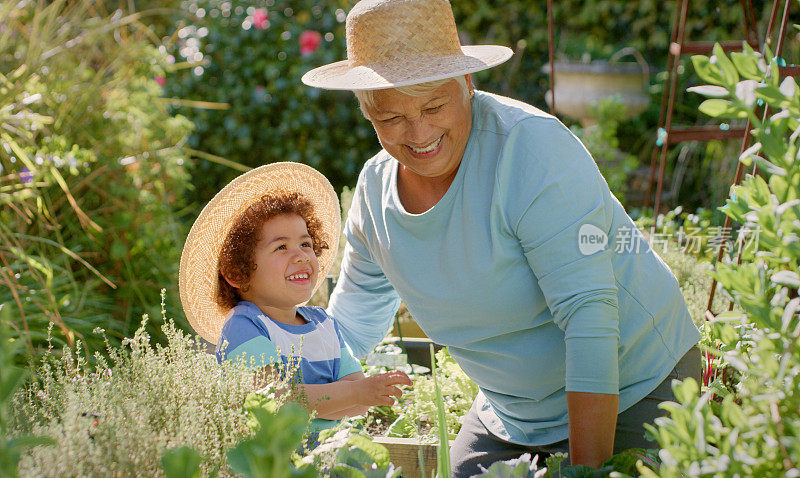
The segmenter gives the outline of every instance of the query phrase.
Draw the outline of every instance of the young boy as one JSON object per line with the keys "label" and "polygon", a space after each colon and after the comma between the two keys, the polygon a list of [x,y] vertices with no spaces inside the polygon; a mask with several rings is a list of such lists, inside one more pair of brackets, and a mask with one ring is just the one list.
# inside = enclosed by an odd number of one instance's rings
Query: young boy
{"label": "young boy", "polygon": [[339,205],[334,191],[326,179],[314,169],[298,163],[274,163],[249,172],[230,182],[203,210],[191,230],[182,254],[180,280],[181,298],[190,322],[197,332],[217,346],[217,360],[242,360],[256,368],[255,385],[262,388],[276,374],[292,371],[299,400],[317,413],[316,429],[325,428],[341,417],[362,414],[373,405],[390,405],[402,394],[397,385],[411,385],[411,381],[403,372],[397,371],[366,377],[342,338],[336,322],[322,308],[298,306],[308,301],[325,276],[334,258],[339,228]]}

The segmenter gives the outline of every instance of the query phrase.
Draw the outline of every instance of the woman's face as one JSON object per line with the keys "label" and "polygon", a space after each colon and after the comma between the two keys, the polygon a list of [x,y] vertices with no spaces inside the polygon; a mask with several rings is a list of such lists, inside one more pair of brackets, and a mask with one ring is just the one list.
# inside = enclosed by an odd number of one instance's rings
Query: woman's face
{"label": "woman's face", "polygon": [[375,129],[380,142],[384,149],[412,173],[430,179],[454,177],[462,158],[471,129],[471,105],[456,81],[452,80],[436,89],[420,97],[414,97],[403,94],[394,89],[377,90],[374,94],[374,105],[367,107],[367,114]]}

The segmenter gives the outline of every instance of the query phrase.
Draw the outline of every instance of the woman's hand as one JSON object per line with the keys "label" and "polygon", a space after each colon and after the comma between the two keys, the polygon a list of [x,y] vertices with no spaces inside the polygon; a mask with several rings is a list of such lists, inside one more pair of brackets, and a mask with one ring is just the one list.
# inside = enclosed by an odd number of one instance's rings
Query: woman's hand
{"label": "woman's hand", "polygon": [[374,406],[390,406],[394,404],[396,398],[402,395],[399,385],[413,386],[411,379],[404,372],[397,370],[370,376],[351,382],[356,389],[355,398],[358,404],[369,407]]}

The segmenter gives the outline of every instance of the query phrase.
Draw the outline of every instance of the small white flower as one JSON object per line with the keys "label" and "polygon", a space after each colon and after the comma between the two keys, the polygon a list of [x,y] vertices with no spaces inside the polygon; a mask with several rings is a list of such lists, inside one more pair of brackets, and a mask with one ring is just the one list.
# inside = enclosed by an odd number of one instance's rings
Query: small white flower
{"label": "small white flower", "polygon": [[779,88],[780,92],[788,98],[794,97],[797,85],[796,84],[793,77],[786,77],[782,82]]}
{"label": "small white flower", "polygon": [[735,95],[748,106],[752,106],[756,102],[755,89],[764,85],[754,80],[744,80],[736,84],[735,91]]}

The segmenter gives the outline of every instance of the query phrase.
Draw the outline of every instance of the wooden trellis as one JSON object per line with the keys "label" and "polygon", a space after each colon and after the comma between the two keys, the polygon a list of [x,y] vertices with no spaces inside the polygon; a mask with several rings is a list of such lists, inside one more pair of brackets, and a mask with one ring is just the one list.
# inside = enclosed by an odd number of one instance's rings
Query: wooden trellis
{"label": "wooden trellis", "polygon": [[[690,0],[677,0],[669,50],[668,65],[669,76],[662,97],[657,140],[652,153],[645,208],[649,210],[653,185],[656,184],[653,217],[657,218],[660,211],[666,158],[670,146],[687,141],[702,141],[743,138],[740,155],[748,148],[752,138],[750,121],[743,127],[731,127],[725,128],[715,125],[684,127],[673,125],[673,115],[677,94],[679,63],[683,55],[712,53],[715,42],[685,41],[685,27]],[[752,0],[740,0],[745,37],[743,41],[718,42],[725,52],[742,50],[744,42],[764,54],[766,45],[775,43],[774,54],[777,59],[781,57],[787,30],[791,0],[784,0],[781,10],[781,0],[774,0],[763,43],[759,41],[758,30]],[[550,72],[554,72],[554,42],[552,8],[552,0],[547,0],[547,6]],[[730,238],[731,218],[726,216],[714,266],[721,261],[726,251],[726,244]],[[718,282],[713,279],[704,318],[709,321],[717,315],[711,310]],[[800,67],[779,65],[780,78],[800,75]],[[709,370],[703,375],[706,385],[715,378],[712,357],[708,355]],[[732,185],[740,185],[744,165],[738,161]],[[550,74],[550,89],[553,93],[549,112],[555,113],[555,94],[554,75]],[[782,9],[782,17],[779,32],[773,41],[774,24]],[[740,241],[736,262],[741,264],[742,245]],[[770,112],[764,107],[760,114],[764,120]],[[658,162],[658,176],[655,182],[655,170]],[[750,174],[758,174],[755,165]],[[733,310],[732,301],[727,310]]]}
{"label": "wooden trellis", "polygon": [[[670,145],[686,141],[705,141],[716,139],[742,138],[741,154],[747,149],[752,138],[750,121],[742,128],[721,129],[716,125],[698,127],[682,128],[673,126],[672,120],[677,90],[677,70],[680,58],[683,54],[707,54],[712,52],[714,42],[685,42],[685,24],[689,0],[678,0],[669,53],[669,75],[662,99],[657,143],[652,153],[648,193],[645,208],[649,207],[657,155],[659,159],[657,186],[655,195],[654,218],[658,217],[661,201],[666,156]],[[767,45],[774,43],[774,53],[777,59],[781,57],[787,30],[791,0],[784,0],[780,28],[775,40],[773,36],[775,22],[781,9],[780,0],[774,1],[763,42],[759,42],[751,0],[740,0],[747,43],[763,54]],[[714,265],[720,262],[725,254],[727,242],[730,238],[731,218],[726,216]],[[712,310],[717,284],[717,280],[713,279],[704,317],[707,321],[714,319],[716,315]],[[708,368],[703,373],[703,381],[707,385],[715,379],[717,372],[713,366],[713,358],[707,353]],[[779,73],[781,77],[800,75],[800,68],[793,66],[779,65]],[[724,51],[741,51],[744,41],[720,42]],[[744,167],[742,162],[738,162],[732,185],[740,184]],[[740,240],[737,255],[737,263],[741,263],[743,244]],[[757,112],[765,120],[769,114],[769,107],[764,107],[763,111]],[[758,168],[754,165],[750,175],[757,175]],[[728,306],[728,311],[732,310],[734,305],[731,301]]]}

